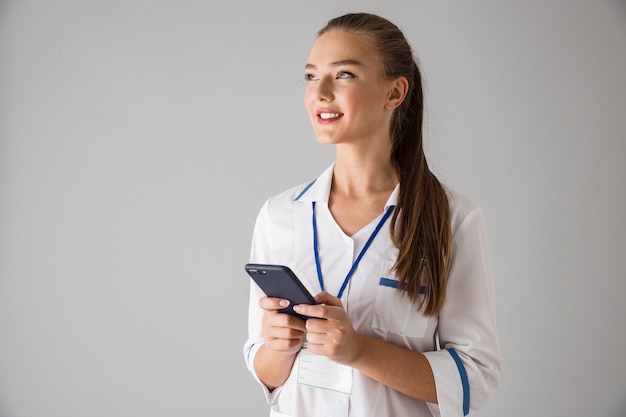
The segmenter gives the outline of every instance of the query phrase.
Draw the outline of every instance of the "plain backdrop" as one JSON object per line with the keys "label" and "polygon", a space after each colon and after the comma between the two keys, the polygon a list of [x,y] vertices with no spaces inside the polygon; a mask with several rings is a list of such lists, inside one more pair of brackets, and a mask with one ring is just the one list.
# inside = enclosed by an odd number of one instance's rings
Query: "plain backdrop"
{"label": "plain backdrop", "polygon": [[498,323],[503,353],[503,372],[499,389],[477,416],[587,416],[626,417],[626,304],[626,2],[614,0],[446,1],[268,1],[130,0],[0,0],[0,417],[128,417],[265,416],[270,413],[259,388],[245,369],[242,350],[247,330],[246,315],[249,279],[244,272],[254,220],[264,199],[289,187],[316,178],[334,159],[334,151],[316,143],[303,106],[303,68],[316,33],[329,19],[345,12],[368,11],[388,17],[404,31],[420,58],[427,88],[427,151],[431,166],[446,184],[474,199],[485,211],[495,271]]}

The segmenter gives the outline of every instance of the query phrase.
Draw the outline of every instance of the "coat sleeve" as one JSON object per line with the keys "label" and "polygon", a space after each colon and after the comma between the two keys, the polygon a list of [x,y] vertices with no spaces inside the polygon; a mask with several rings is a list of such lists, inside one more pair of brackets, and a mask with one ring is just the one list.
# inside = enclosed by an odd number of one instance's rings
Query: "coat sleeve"
{"label": "coat sleeve", "polygon": [[434,374],[437,391],[438,404],[429,404],[429,408],[435,416],[446,417],[460,417],[480,408],[495,390],[499,380],[501,364],[500,351],[496,325],[493,275],[485,225],[480,208],[473,208],[453,232],[451,252],[451,264],[447,282],[446,302],[439,316],[438,337],[440,350],[425,353]]}
{"label": "coat sleeve", "polygon": [[[254,378],[262,387],[267,402],[271,404],[275,401],[280,391],[280,387],[270,392],[261,381],[254,370],[254,358],[258,350],[263,343],[261,325],[262,321],[263,311],[258,305],[259,299],[264,295],[257,285],[250,279],[249,307],[248,320],[248,338],[244,345],[243,353],[247,368],[251,373]],[[272,250],[271,237],[269,230],[269,199],[262,207],[257,217],[253,233],[251,251],[250,262],[255,263],[274,263],[271,257]]]}

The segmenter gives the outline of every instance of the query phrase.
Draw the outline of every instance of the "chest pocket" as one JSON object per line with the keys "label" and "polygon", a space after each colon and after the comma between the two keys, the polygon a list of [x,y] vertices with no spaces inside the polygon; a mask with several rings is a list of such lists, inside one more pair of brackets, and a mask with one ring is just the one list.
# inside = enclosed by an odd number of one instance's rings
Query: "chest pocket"
{"label": "chest pocket", "polygon": [[[401,336],[412,337],[423,337],[428,327],[428,318],[424,316],[403,292],[404,290],[398,291],[398,281],[391,270],[394,262],[388,261],[384,261],[375,301],[374,310],[371,322],[371,327],[380,331],[393,333]],[[422,286],[420,294],[423,294],[424,289]]]}

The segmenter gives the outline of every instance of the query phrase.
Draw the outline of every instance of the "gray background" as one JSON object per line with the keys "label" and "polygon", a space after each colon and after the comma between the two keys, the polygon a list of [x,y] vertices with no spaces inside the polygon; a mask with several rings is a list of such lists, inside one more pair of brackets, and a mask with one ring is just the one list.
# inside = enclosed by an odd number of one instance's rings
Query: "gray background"
{"label": "gray background", "polygon": [[245,338],[248,279],[243,272],[256,213],[265,198],[285,188],[315,178],[334,158],[333,150],[316,144],[303,107],[303,67],[316,32],[330,18],[348,11],[373,11],[399,24],[421,57],[427,87],[427,151],[433,168],[447,184],[474,199],[486,213],[496,275],[497,308],[504,363],[501,386],[478,416],[626,416],[625,304],[626,234],[626,5],[624,1],[344,1],[156,1],[0,0],[0,417],[268,416],[261,392],[245,370],[241,349]]}

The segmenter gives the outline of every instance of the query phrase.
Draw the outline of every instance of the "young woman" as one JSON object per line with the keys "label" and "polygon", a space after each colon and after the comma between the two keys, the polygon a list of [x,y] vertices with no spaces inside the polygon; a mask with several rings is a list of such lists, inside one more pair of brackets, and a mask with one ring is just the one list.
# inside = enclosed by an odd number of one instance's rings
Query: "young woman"
{"label": "young woman", "polygon": [[500,355],[494,311],[493,280],[483,214],[470,200],[443,186],[428,168],[422,145],[423,96],[420,72],[408,43],[396,25],[376,15],[351,14],[332,19],[318,34],[307,63],[305,104],[318,141],[336,147],[336,161],[314,181],[297,186],[267,200],[259,212],[253,236],[251,262],[288,265],[315,296],[319,304],[294,306],[297,311],[312,318],[306,321],[277,311],[288,305],[288,300],[267,297],[252,283],[250,296],[249,337],[243,349],[248,368],[262,386],[274,416],[462,416],[480,407],[495,389],[500,375]]}

